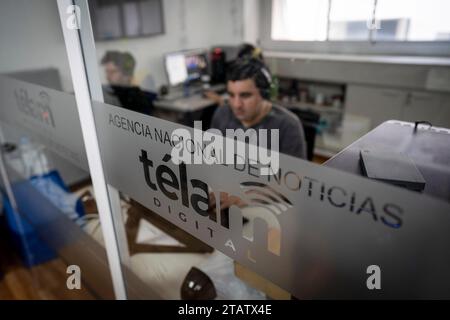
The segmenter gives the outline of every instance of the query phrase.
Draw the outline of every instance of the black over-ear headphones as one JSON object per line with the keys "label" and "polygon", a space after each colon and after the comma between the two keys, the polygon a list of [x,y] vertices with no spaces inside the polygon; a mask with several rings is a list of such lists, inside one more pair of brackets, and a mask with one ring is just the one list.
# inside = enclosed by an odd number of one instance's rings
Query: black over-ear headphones
{"label": "black over-ear headphones", "polygon": [[258,70],[254,78],[255,83],[260,92],[260,93],[263,98],[263,99],[270,100],[271,96],[272,77],[270,72],[263,62],[257,59],[250,59],[248,62],[257,70]]}

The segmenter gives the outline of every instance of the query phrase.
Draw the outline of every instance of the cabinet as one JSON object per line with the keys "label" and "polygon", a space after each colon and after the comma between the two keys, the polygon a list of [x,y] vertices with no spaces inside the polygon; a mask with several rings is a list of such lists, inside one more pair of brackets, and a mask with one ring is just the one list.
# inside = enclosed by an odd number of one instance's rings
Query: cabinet
{"label": "cabinet", "polygon": [[388,88],[372,87],[356,85],[350,85],[347,87],[346,106],[346,112],[360,116],[364,116],[369,118],[371,123],[371,128],[373,128],[385,121],[393,119],[400,120],[402,115],[402,108],[407,98],[407,92],[401,90]]}
{"label": "cabinet", "polygon": [[389,88],[358,85],[349,85],[347,90],[346,105],[346,111],[352,114],[369,117],[372,129],[385,121],[393,119],[413,122],[416,121],[429,121],[435,126],[450,128],[450,94],[443,93]]}
{"label": "cabinet", "polygon": [[450,128],[450,94],[442,94],[441,97],[439,113],[438,114],[438,118],[434,124],[436,126],[447,128]]}
{"label": "cabinet", "polygon": [[275,100],[277,104],[283,105],[289,108],[297,109],[316,114],[320,118],[321,126],[321,130],[330,131],[335,131],[337,127],[341,124],[343,116],[345,101],[345,84],[341,83],[323,82],[307,80],[299,78],[279,77],[277,82],[278,84],[277,96]]}
{"label": "cabinet", "polygon": [[450,128],[450,95],[446,94],[423,92],[411,92],[408,97],[407,101],[403,107],[402,120],[414,122],[414,121],[425,120],[435,125],[433,126]]}

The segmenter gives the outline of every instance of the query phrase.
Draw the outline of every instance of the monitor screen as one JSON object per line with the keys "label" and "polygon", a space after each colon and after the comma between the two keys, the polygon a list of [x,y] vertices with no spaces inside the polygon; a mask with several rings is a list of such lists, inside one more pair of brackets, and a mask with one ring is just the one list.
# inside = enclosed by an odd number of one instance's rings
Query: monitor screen
{"label": "monitor screen", "polygon": [[167,72],[169,80],[170,85],[173,86],[180,84],[184,82],[188,79],[188,72],[186,66],[185,57],[183,53],[172,53],[174,54],[169,54],[165,56],[165,65]]}
{"label": "monitor screen", "polygon": [[167,54],[165,57],[165,65],[169,80],[170,86],[175,86],[187,81],[192,82],[200,79],[202,75],[208,74],[208,55],[207,51],[200,50],[179,52]]}
{"label": "monitor screen", "polygon": [[188,74],[188,80],[190,81],[194,81],[200,79],[202,75],[207,74],[208,72],[207,53],[205,52],[197,52],[193,53],[186,53],[185,56],[186,66]]}

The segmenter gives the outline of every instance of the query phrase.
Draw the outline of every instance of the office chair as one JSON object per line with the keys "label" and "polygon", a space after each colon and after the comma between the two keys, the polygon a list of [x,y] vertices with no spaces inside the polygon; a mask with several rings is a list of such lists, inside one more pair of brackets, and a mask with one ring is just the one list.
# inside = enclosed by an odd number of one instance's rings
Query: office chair
{"label": "office chair", "polygon": [[113,85],[111,87],[115,96],[119,99],[121,106],[127,109],[149,115],[151,115],[153,110],[153,101],[156,100],[157,96],[155,93],[141,90],[139,87],[129,87]]}
{"label": "office chair", "polygon": [[307,160],[312,161],[314,154],[315,140],[318,129],[320,118],[320,114],[311,110],[303,110],[296,108],[289,107],[289,111],[293,112],[300,120],[303,126],[307,145]]}

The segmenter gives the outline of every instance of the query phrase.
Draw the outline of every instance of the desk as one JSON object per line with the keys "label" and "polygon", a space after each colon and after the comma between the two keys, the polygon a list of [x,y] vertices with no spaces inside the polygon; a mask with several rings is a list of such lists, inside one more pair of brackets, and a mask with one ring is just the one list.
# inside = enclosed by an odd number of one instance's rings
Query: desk
{"label": "desk", "polygon": [[178,89],[173,89],[175,94],[175,98],[171,98],[172,91],[168,96],[162,98],[159,100],[154,102],[154,106],[158,108],[170,111],[174,111],[183,113],[199,111],[211,106],[213,106],[216,104],[212,100],[205,98],[200,92],[204,90],[210,90],[216,92],[221,92],[226,90],[225,84],[217,84],[209,87],[209,89],[201,89],[198,87],[191,88],[191,90],[195,90],[188,96],[184,97],[182,92]]}
{"label": "desk", "polygon": [[391,120],[383,123],[350,145],[328,161],[323,164],[327,166],[358,175],[363,175],[360,165],[359,153],[362,148],[375,148],[390,149],[398,152],[402,152],[409,156],[414,162],[426,181],[426,185],[423,193],[450,202],[450,129],[429,127],[421,124],[415,134],[413,123]]}
{"label": "desk", "polygon": [[190,96],[177,99],[167,100],[163,99],[154,102],[154,107],[158,109],[159,117],[166,118],[171,121],[177,122],[193,128],[194,121],[202,121],[203,125],[201,129],[205,130],[209,129],[212,118],[217,105],[214,101],[203,97],[201,94],[195,94]]}
{"label": "desk", "polygon": [[169,100],[162,99],[154,102],[155,107],[170,111],[174,111],[183,113],[188,112],[193,112],[201,110],[216,104],[212,100],[205,98],[200,94],[196,94],[191,96],[177,99]]}

